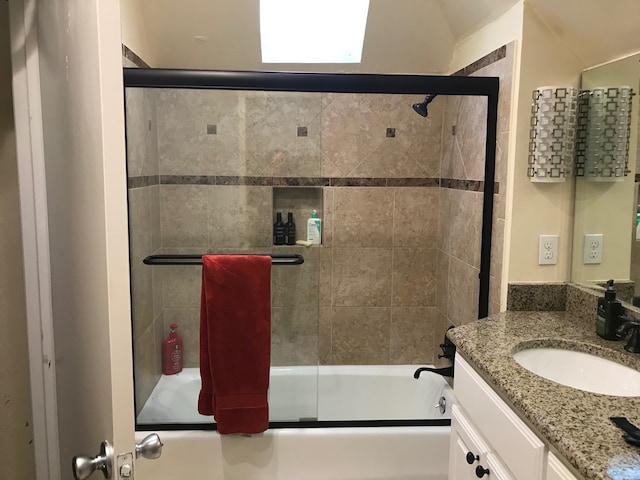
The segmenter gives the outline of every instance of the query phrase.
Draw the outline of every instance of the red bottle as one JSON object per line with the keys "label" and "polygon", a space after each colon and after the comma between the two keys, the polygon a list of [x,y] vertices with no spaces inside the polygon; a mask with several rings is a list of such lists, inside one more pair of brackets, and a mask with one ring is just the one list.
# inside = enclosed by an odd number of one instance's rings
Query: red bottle
{"label": "red bottle", "polygon": [[164,340],[162,346],[163,368],[163,374],[168,375],[176,374],[182,371],[183,367],[183,343],[182,338],[177,335],[176,330],[179,326],[175,323],[170,325],[170,332],[169,337]]}

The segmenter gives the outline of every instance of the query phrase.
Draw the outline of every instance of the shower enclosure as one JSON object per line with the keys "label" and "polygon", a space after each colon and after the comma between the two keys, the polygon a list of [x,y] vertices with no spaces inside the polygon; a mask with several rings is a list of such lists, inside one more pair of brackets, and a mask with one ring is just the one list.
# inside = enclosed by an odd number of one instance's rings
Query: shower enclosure
{"label": "shower enclosure", "polygon": [[[437,399],[447,387],[443,380],[413,379],[415,367],[435,364],[446,328],[488,315],[498,79],[483,77],[442,77],[393,75],[299,74],[125,69],[128,187],[136,410],[138,428],[214,428],[212,418],[198,418],[168,406],[171,417],[148,413],[168,396],[182,405],[191,402],[184,383],[167,394],[163,384],[176,380],[161,375],[161,343],[174,322],[184,340],[184,381],[190,375],[197,384],[200,283],[201,268],[179,256],[213,253],[283,255],[301,259],[296,263],[275,262],[272,267],[271,427],[328,423],[356,425],[382,421],[388,424],[428,425],[448,416],[430,416],[434,405],[420,382],[433,383]],[[408,386],[429,408],[414,413],[403,407],[382,415],[365,408],[369,394],[350,393],[351,413],[327,412],[327,400],[341,382],[346,385],[374,376],[386,378],[387,385],[375,390],[382,403],[397,403],[392,394]],[[306,223],[314,209],[322,221],[322,245],[274,245],[273,223],[280,212],[285,222],[290,211],[296,224],[296,240],[306,240]]]}

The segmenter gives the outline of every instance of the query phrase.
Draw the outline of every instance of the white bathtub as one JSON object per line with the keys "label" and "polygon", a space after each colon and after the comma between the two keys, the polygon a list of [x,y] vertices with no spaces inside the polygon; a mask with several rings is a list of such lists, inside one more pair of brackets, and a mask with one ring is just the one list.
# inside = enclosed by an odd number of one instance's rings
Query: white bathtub
{"label": "white bathtub", "polygon": [[[417,366],[410,365],[368,366],[271,367],[269,401],[270,422],[315,420],[322,421],[397,420],[436,419],[450,418],[448,408],[443,415],[436,406],[441,396],[451,401],[451,389],[443,378],[433,373],[423,372],[419,380],[412,377]],[[197,411],[197,399],[201,384],[198,368],[188,368],[179,374],[170,376],[162,376],[137,418],[138,424],[197,423],[212,423],[212,417],[200,415]]]}
{"label": "white bathtub", "polygon": [[[164,444],[162,456],[154,461],[140,459],[136,464],[136,478],[140,480],[161,480],[179,478],[194,480],[447,480],[450,426],[380,427],[274,428],[253,436],[221,435],[214,431],[190,430],[157,431]],[[418,381],[412,377],[417,366],[323,367],[277,367],[272,369],[269,397],[271,421],[316,418],[320,420],[357,420],[438,419],[449,418],[450,406],[443,415],[434,407],[441,396],[445,396],[450,404],[453,398],[451,389],[442,377],[424,372]],[[169,378],[163,377],[139,416],[138,422],[166,422],[178,411],[183,423],[212,422],[211,417],[201,417],[194,411],[199,387],[198,370],[194,369]],[[140,441],[149,431],[138,431],[135,438]]]}

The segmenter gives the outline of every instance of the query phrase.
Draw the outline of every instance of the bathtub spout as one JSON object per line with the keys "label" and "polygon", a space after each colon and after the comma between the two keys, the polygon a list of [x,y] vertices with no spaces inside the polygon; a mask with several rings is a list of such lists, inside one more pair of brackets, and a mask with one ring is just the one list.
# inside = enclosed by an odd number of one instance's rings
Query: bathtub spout
{"label": "bathtub spout", "polygon": [[440,368],[422,367],[417,369],[414,373],[414,378],[418,379],[420,377],[421,373],[425,371],[432,372],[445,377],[454,377],[454,369],[453,365],[448,367]]}

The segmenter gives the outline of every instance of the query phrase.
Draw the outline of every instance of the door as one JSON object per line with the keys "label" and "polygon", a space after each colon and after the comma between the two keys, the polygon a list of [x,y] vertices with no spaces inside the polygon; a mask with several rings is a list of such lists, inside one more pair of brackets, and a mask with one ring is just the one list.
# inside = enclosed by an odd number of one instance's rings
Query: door
{"label": "door", "polygon": [[[42,356],[44,379],[55,375],[54,398],[33,396],[34,405],[43,404],[48,421],[40,422],[34,413],[35,430],[48,439],[44,444],[49,456],[59,448],[59,466],[56,457],[40,463],[39,478],[72,479],[71,458],[79,454],[97,455],[102,440],[109,440],[116,455],[134,450],[133,390],[131,347],[123,96],[121,60],[119,2],[111,0],[11,0],[12,48],[17,59],[14,63],[14,85],[26,95],[14,97],[17,120],[27,109],[29,122],[16,122],[18,141],[31,147],[19,153],[21,203],[33,202],[35,214],[33,225],[23,224],[26,257],[30,241],[38,245],[38,265],[26,269],[27,283],[37,276],[40,289],[50,289],[50,303],[45,305],[47,294],[36,298],[42,311],[51,310],[53,319],[36,326],[29,320],[28,329],[41,328],[45,342],[49,326],[55,349],[55,362]],[[57,427],[59,441],[51,431]],[[31,363],[35,358],[30,347]]]}

